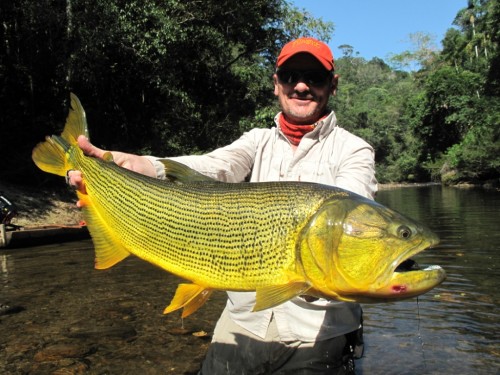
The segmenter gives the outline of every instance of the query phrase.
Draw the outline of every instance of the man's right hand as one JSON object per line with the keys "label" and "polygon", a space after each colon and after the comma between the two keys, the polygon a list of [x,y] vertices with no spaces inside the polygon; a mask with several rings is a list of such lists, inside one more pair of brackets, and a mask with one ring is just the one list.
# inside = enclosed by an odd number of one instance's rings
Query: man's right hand
{"label": "man's right hand", "polygon": [[[114,162],[121,167],[152,177],[156,177],[156,172],[154,166],[148,159],[141,156],[132,154],[115,151],[111,151]],[[82,135],[78,137],[78,144],[85,155],[102,159],[107,151],[99,148],[91,144],[89,140],[84,136]],[[80,171],[76,170],[72,170],[68,172],[68,183],[83,194],[86,194],[86,190],[85,186],[84,177]]]}

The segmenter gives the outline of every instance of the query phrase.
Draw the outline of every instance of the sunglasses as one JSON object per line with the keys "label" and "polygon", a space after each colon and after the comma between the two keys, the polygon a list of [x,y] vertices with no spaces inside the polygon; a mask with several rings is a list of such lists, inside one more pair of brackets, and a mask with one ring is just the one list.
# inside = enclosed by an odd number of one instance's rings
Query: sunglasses
{"label": "sunglasses", "polygon": [[281,83],[290,84],[295,84],[300,81],[312,86],[323,86],[332,79],[332,71],[327,71],[322,69],[312,70],[296,70],[278,69],[276,72],[278,78]]}

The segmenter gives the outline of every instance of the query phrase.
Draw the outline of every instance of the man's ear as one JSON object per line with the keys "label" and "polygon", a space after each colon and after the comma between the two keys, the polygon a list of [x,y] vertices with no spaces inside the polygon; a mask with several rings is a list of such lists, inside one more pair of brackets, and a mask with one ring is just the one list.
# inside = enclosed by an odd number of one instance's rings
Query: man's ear
{"label": "man's ear", "polygon": [[276,74],[273,74],[274,93],[275,96],[278,96],[279,92],[278,91],[278,79]]}
{"label": "man's ear", "polygon": [[331,85],[331,94],[335,96],[337,91],[339,76],[338,74],[334,74],[332,78]]}

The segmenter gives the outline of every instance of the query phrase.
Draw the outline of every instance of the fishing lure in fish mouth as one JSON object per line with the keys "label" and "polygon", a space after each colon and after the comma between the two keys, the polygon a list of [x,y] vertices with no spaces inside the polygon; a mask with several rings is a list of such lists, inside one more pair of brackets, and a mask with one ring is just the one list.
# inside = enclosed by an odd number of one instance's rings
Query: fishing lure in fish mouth
{"label": "fishing lure in fish mouth", "polygon": [[109,268],[133,254],[191,282],[180,284],[165,314],[183,308],[183,317],[190,315],[205,303],[213,290],[252,291],[256,293],[255,310],[267,309],[289,300],[306,303],[297,297],[303,295],[334,300],[379,302],[407,298],[424,293],[443,281],[446,273],[438,266],[404,272],[397,268],[399,264],[437,243],[438,239],[430,230],[386,207],[356,194],[336,187],[304,182],[226,183],[213,180],[183,165],[167,159],[163,160],[167,180],[157,180],[120,167],[114,163],[110,152],[103,160],[85,156],[77,144],[78,135],[89,137],[85,113],[77,97],[72,94],[70,111],[62,135],[49,137],[33,149],[32,158],[39,169],[65,177],[70,169],[81,170],[87,193],[76,192],[95,247],[95,268],[101,269]]}

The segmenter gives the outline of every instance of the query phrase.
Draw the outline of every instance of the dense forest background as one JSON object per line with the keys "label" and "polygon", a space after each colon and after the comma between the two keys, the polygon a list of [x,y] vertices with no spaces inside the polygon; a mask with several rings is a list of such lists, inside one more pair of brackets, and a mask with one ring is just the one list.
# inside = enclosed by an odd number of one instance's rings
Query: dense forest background
{"label": "dense forest background", "polygon": [[[31,160],[31,149],[47,135],[61,132],[68,110],[69,92],[76,93],[86,109],[92,142],[103,148],[166,156],[206,152],[235,140],[241,133],[253,127],[270,127],[278,108],[272,89],[272,77],[276,55],[283,44],[292,38],[308,35],[329,42],[334,34],[334,24],[316,18],[282,0],[81,0],[47,1],[18,0],[0,2],[0,179],[13,182],[43,184],[51,181],[51,177],[37,170]],[[432,37],[423,33],[411,34],[415,48],[384,60],[377,58],[367,61],[356,53],[356,46],[340,45],[344,56],[336,56],[337,71],[341,76],[338,94],[331,103],[341,126],[363,137],[375,147],[379,182],[406,182],[439,181],[446,183],[500,181],[500,0],[470,0],[467,7],[459,11],[439,48],[433,48]]]}

